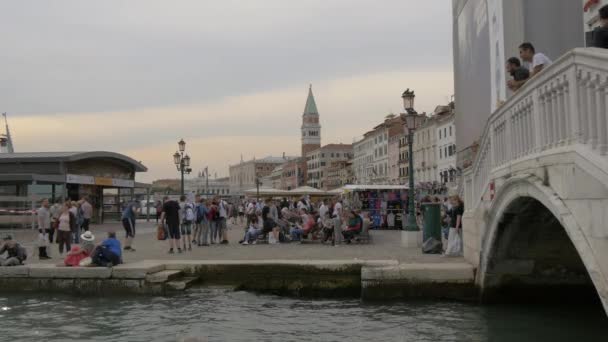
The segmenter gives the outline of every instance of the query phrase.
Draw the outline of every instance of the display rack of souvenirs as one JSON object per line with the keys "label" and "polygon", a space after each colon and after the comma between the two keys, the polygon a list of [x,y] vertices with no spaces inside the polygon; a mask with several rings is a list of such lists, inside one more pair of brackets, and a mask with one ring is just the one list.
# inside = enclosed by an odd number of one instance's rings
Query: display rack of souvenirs
{"label": "display rack of souvenirs", "polygon": [[368,212],[374,229],[401,229],[404,218],[404,209],[406,208],[407,192],[404,190],[366,190],[354,192],[350,200],[353,207]]}

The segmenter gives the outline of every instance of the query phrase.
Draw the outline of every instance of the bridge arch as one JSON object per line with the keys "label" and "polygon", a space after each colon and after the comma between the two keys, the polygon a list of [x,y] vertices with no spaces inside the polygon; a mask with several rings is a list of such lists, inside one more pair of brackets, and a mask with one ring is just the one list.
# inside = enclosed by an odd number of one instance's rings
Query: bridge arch
{"label": "bridge arch", "polygon": [[502,296],[524,296],[526,300],[559,295],[562,300],[570,299],[574,301],[599,297],[608,314],[608,283],[606,277],[602,274],[598,259],[595,255],[583,230],[568,207],[550,186],[544,185],[541,179],[533,175],[521,175],[507,179],[499,188],[495,198],[485,216],[485,220],[488,224],[481,242],[482,244],[477,281],[482,290],[482,295],[487,301]]}

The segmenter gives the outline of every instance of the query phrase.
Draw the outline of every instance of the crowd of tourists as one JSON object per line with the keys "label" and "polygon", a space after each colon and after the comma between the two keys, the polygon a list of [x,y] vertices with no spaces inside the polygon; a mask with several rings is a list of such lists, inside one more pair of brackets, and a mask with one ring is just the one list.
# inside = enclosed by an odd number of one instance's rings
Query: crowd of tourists
{"label": "crowd of tourists", "polygon": [[[169,254],[192,251],[192,246],[228,245],[228,225],[243,228],[243,237],[237,242],[243,245],[291,243],[301,243],[305,241],[317,241],[323,244],[339,245],[360,241],[372,224],[368,212],[344,208],[341,199],[323,200],[313,203],[307,196],[293,201],[285,198],[281,200],[268,199],[261,201],[253,199],[231,203],[219,198],[207,199],[197,195],[190,198],[182,196],[178,201],[165,197],[159,207],[157,239],[168,241]],[[41,260],[50,259],[50,248],[55,242],[60,256],[66,266],[112,266],[122,263],[122,251],[134,252],[135,224],[139,209],[136,202],[128,203],[123,210],[121,218],[125,233],[124,245],[119,241],[115,232],[109,232],[103,241],[96,243],[95,237],[89,229],[92,207],[86,196],[79,201],[58,202],[52,205],[45,199],[41,201],[41,206],[37,211],[38,224],[37,253]],[[447,245],[445,255],[460,255],[462,251],[462,217],[464,210],[462,202],[457,195],[443,200],[442,213],[443,234]],[[9,235],[3,237],[0,249],[0,266],[13,266],[22,264],[27,258],[26,250]],[[421,202],[442,202],[438,197],[426,197]]]}
{"label": "crowd of tourists", "polygon": [[244,228],[243,237],[238,243],[245,245],[261,242],[273,244],[291,242],[301,242],[306,239],[317,240],[326,243],[338,244],[342,242],[349,243],[359,235],[366,221],[369,227],[369,217],[364,213],[343,210],[341,200],[323,201],[313,204],[306,196],[295,202],[285,199],[278,201],[269,199],[264,201],[251,200],[234,203],[230,203],[219,198],[206,199],[198,195],[191,199],[183,195],[178,202],[165,196],[164,203],[158,205],[158,239],[169,241],[169,253],[181,253],[192,250],[192,245],[202,247],[217,244],[228,244],[228,222]]}

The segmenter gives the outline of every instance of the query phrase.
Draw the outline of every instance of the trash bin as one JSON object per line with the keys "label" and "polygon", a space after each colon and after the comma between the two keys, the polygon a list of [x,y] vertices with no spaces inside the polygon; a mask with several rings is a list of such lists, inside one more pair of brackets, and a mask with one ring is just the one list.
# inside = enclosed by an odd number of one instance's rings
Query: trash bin
{"label": "trash bin", "polygon": [[442,241],[441,236],[441,203],[422,203],[421,206],[424,221],[423,222],[423,242],[427,240],[432,237],[440,242]]}

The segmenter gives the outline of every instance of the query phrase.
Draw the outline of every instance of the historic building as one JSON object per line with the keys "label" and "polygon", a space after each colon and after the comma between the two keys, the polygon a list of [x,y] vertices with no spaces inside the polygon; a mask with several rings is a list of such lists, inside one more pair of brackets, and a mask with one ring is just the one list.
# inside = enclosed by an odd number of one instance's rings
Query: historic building
{"label": "historic building", "polygon": [[[372,130],[364,134],[363,138],[353,144],[354,156],[353,166],[355,177],[357,184],[387,184],[390,182],[389,153],[389,136],[393,135],[396,136],[402,134],[404,121],[404,117],[400,115],[396,116],[391,114],[386,117],[384,122],[378,125]],[[398,160],[398,140],[394,146],[395,149],[393,155],[396,164]]]}
{"label": "historic building", "polygon": [[302,144],[301,149],[302,163],[302,169],[304,177],[304,183],[307,183],[307,166],[306,155],[310,152],[319,149],[321,146],[321,128],[319,119],[319,115],[312,90],[312,84],[309,88],[308,96],[306,102],[304,111],[302,116],[301,137]]}
{"label": "historic building", "polygon": [[327,175],[327,169],[335,162],[345,162],[351,158],[353,153],[353,148],[351,144],[329,144],[309,152],[306,154],[307,172],[307,185],[315,188],[324,189],[328,187],[325,183]]}
{"label": "historic building", "polygon": [[456,182],[457,173],[456,168],[456,143],[455,116],[450,106],[445,109],[450,113],[442,117],[437,120],[437,150],[435,154],[438,158],[437,162],[438,180],[443,184]]}
{"label": "historic building", "polygon": [[[238,164],[230,166],[229,171],[229,186],[230,194],[234,196],[242,196],[246,190],[252,189],[256,187],[256,181],[261,181],[261,179],[272,174],[276,167],[283,164],[288,161],[298,157],[288,157],[290,156],[275,157],[270,156],[260,159],[254,159],[246,162],[242,161]],[[268,184],[269,187],[272,184]]]}

